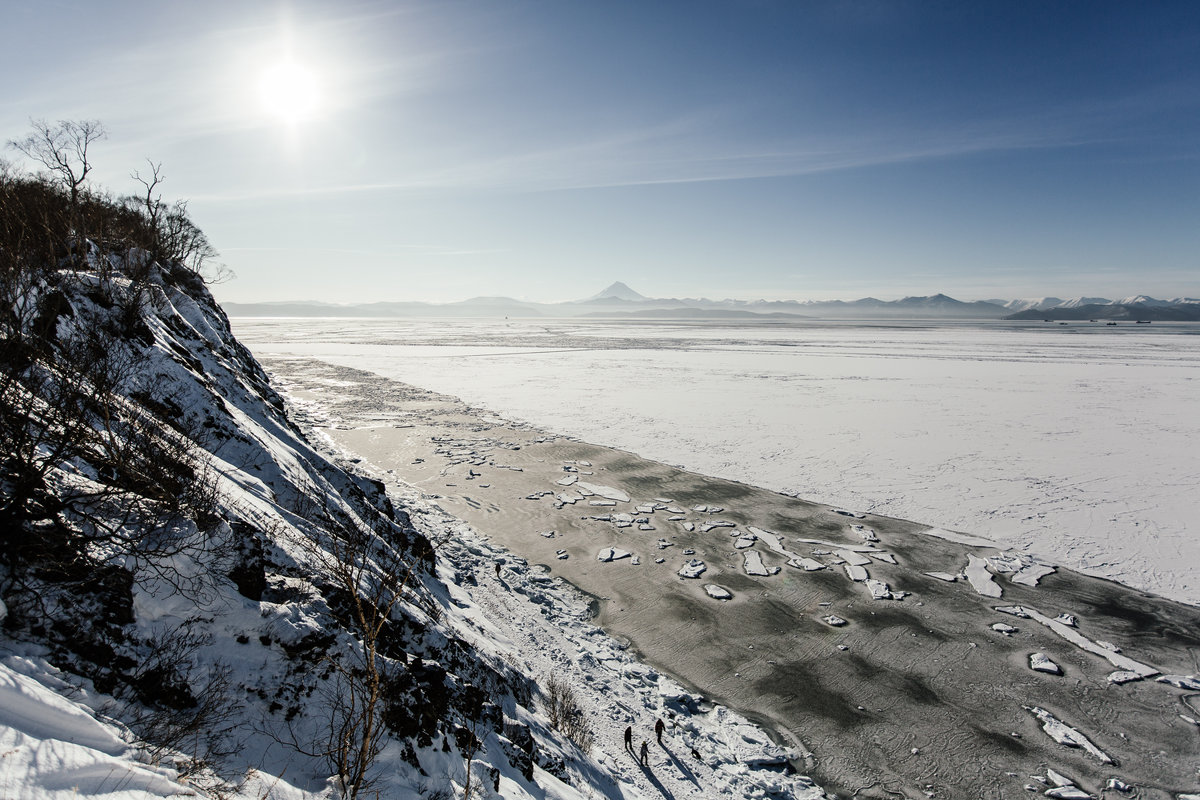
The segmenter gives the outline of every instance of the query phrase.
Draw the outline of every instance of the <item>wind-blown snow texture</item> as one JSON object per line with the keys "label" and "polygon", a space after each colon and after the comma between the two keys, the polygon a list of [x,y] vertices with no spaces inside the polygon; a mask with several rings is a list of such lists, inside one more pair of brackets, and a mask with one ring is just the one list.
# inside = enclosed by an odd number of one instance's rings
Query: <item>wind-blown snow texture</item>
{"label": "wind-blown snow texture", "polygon": [[1200,367],[1195,324],[1074,328],[1011,323],[911,323],[754,326],[544,322],[257,321],[237,320],[239,332],[257,352],[314,356],[455,396],[522,421],[719,477],[734,479],[818,501],[977,534],[1075,568],[1193,604],[1200,603],[1200,496],[1193,489],[1200,481],[1200,395],[1194,390]]}
{"label": "wind-blown snow texture", "polygon": [[[109,566],[131,573],[126,622],[107,643],[114,657],[107,664],[44,636],[60,620],[40,617],[28,602],[0,604],[6,634],[0,640],[0,796],[17,800],[81,799],[131,800],[202,793],[202,787],[243,798],[311,798],[336,796],[328,762],[308,754],[330,730],[334,676],[356,665],[363,633],[351,625],[353,598],[337,584],[335,538],[349,535],[330,521],[372,532],[362,586],[378,585],[383,566],[409,569],[398,603],[385,624],[379,659],[387,668],[383,738],[372,774],[371,797],[462,796],[468,772],[464,750],[475,736],[482,742],[470,773],[480,796],[572,800],[650,796],[823,797],[807,779],[778,769],[795,754],[773,745],[760,729],[640,664],[590,622],[585,601],[572,589],[501,553],[417,492],[399,487],[404,510],[395,510],[380,485],[332,465],[293,425],[254,359],[231,335],[224,315],[200,283],[169,268],[151,269],[141,307],[148,335],[135,344],[137,368],[124,388],[125,401],[150,395],[204,424],[199,459],[215,485],[215,519],[190,531],[194,546],[154,562],[122,561]],[[186,689],[198,694],[210,687],[223,715],[193,738],[218,738],[225,753],[197,764],[192,735],[163,748],[135,736],[144,707],[133,697],[107,694],[126,663],[132,671],[152,638],[195,643],[173,667],[189,667]],[[122,258],[93,251],[90,264],[103,270],[59,274],[58,339],[92,335],[85,326],[119,312],[134,287],[121,273]],[[565,679],[596,739],[589,755],[551,728],[540,684],[549,674]],[[620,739],[627,724],[648,740],[657,717],[670,723],[664,747],[652,747],[649,767],[639,767]],[[64,464],[62,475],[87,480]],[[492,567],[502,556],[506,566],[497,576]],[[195,708],[181,701],[185,718]]]}

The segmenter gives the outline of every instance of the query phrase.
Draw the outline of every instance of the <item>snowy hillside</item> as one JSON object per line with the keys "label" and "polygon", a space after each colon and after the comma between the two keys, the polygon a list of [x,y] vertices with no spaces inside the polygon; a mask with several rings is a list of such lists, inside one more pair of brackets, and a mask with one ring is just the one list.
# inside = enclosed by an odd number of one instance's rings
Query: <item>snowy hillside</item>
{"label": "snowy hillside", "polygon": [[[5,438],[0,515],[0,797],[138,799],[201,794],[230,798],[401,797],[619,798],[658,795],[822,797],[822,791],[787,767],[798,756],[771,743],[759,729],[638,663],[590,622],[586,604],[573,590],[493,548],[414,489],[397,508],[380,483],[337,467],[295,426],[259,364],[232,336],[225,316],[194,269],[112,235],[89,241],[39,227],[46,217],[27,213],[30,196],[89,230],[112,232],[129,210],[94,199],[81,211],[38,180],[5,178],[0,253],[4,258],[0,420]],[[669,723],[663,741],[643,750],[643,766],[620,740],[626,725],[648,740],[658,718]]]}

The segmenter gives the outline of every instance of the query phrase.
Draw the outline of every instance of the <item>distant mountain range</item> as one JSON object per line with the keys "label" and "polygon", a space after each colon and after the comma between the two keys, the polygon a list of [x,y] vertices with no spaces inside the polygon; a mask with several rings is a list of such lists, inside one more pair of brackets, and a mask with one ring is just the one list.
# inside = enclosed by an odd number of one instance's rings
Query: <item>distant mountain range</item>
{"label": "distant mountain range", "polygon": [[573,317],[651,319],[734,319],[776,321],[807,319],[1007,319],[1200,321],[1200,300],[1189,298],[1159,300],[1141,295],[1117,301],[1094,297],[999,300],[963,302],[942,294],[885,301],[870,297],[851,301],[739,300],[712,300],[705,298],[648,298],[619,280],[597,294],[580,300],[556,303],[535,303],[507,297],[477,297],[453,303],[387,302],[342,305],[312,301],[223,304],[230,317],[417,317],[488,318],[493,317],[550,318]]}

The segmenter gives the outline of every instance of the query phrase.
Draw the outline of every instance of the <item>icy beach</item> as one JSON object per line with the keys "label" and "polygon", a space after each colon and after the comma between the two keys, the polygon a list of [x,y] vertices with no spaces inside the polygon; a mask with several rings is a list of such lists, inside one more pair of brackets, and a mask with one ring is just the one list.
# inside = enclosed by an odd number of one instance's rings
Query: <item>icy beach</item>
{"label": "icy beach", "polygon": [[1193,604],[1200,603],[1200,544],[1195,521],[1200,512],[1200,450],[1199,351],[1196,325],[1119,326],[1030,323],[824,323],[776,325],[675,324],[556,321],[234,320],[236,333],[260,356],[298,355],[361,369],[443,393],[540,427],[694,470],[830,504],[888,515],[988,538],[1026,553],[1052,555],[1055,562]]}

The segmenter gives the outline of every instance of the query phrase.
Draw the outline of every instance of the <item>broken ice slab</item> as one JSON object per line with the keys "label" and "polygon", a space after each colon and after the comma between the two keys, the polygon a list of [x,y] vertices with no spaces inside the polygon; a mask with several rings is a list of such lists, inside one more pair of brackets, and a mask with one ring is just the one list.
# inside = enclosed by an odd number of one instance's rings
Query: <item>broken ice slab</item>
{"label": "broken ice slab", "polygon": [[822,618],[825,623],[833,627],[841,627],[848,624],[846,620],[836,615],[831,614]]}
{"label": "broken ice slab", "polygon": [[563,486],[569,486],[574,484],[578,481],[578,477],[575,475],[569,475],[563,477],[556,481],[556,484]]}
{"label": "broken ice slab", "polygon": [[735,523],[727,521],[714,521],[705,523],[701,527],[701,532],[708,532],[714,529],[722,527],[727,527],[731,528],[736,527]]}
{"label": "broken ice slab", "polygon": [[848,564],[852,566],[864,567],[869,565],[871,562],[870,558],[848,550],[838,550],[835,554]]}
{"label": "broken ice slab", "polygon": [[750,536],[742,536],[736,541],[734,545],[736,549],[745,549],[750,547],[757,541],[756,537]]}
{"label": "broken ice slab", "polygon": [[1200,691],[1200,680],[1194,675],[1163,675],[1157,678],[1157,681],[1171,685],[1178,688],[1196,691]]}
{"label": "broken ice slab", "polygon": [[692,559],[687,562],[678,570],[677,574],[685,578],[697,578],[707,570],[706,564],[702,560],[696,559]]}
{"label": "broken ice slab", "polygon": [[591,493],[610,500],[622,502],[630,502],[630,498],[628,494],[616,488],[581,481],[576,484],[577,488],[591,492]]}
{"label": "broken ice slab", "polygon": [[1078,627],[1077,618],[1073,615],[1065,612],[1058,615],[1055,619],[1055,621],[1071,627],[1073,628]]}
{"label": "broken ice slab", "polygon": [[682,527],[689,532],[693,532],[695,528],[694,523],[686,521],[682,523]]}
{"label": "broken ice slab", "polygon": [[846,564],[844,568],[850,580],[857,582],[862,582],[867,580],[869,576],[866,570],[861,566]]}
{"label": "broken ice slab", "polygon": [[610,562],[632,556],[630,552],[615,548],[606,548],[599,551],[597,559],[602,562]]}
{"label": "broken ice slab", "polygon": [[715,599],[722,600],[727,600],[732,599],[733,595],[729,590],[721,586],[714,584],[705,584],[704,589],[709,596]]}
{"label": "broken ice slab", "polygon": [[566,550],[559,549],[561,550],[556,551],[556,557],[560,560],[564,560],[569,558],[569,555]]}
{"label": "broken ice slab", "polygon": [[868,590],[874,600],[879,600],[900,599],[900,596],[893,594],[887,583],[874,579],[867,579],[865,582]]}
{"label": "broken ice slab", "polygon": [[850,526],[864,541],[871,542],[878,542],[879,538],[873,529],[860,524],[854,524]]}
{"label": "broken ice slab", "polygon": [[965,574],[971,585],[979,595],[997,598],[1002,596],[1001,587],[995,583],[991,574],[987,568],[987,560],[969,553],[968,558],[968,564],[965,570]]}
{"label": "broken ice slab", "polygon": [[929,572],[925,572],[926,575],[947,582],[954,582],[958,580],[959,575],[938,571],[933,571]]}
{"label": "broken ice slab", "polygon": [[997,622],[990,626],[992,630],[1003,634],[1007,636],[1017,632],[1018,629],[1004,623]]}
{"label": "broken ice slab", "polygon": [[891,553],[885,553],[881,552],[879,553],[870,553],[870,556],[876,560],[894,565],[898,563],[895,558]]}
{"label": "broken ice slab", "polygon": [[1110,673],[1107,677],[1108,682],[1115,684],[1121,684],[1141,680],[1144,676],[1132,671],[1123,670],[1119,670]]}
{"label": "broken ice slab", "polygon": [[745,553],[744,570],[748,575],[765,576],[775,575],[780,571],[780,567],[766,567],[763,563],[761,555],[758,551],[750,550]]}
{"label": "broken ice slab", "polygon": [[791,566],[799,568],[808,571],[818,571],[826,568],[824,564],[813,559],[805,557],[798,557],[789,560],[787,563]]}
{"label": "broken ice slab", "polygon": [[1113,763],[1111,758],[1098,748],[1082,733],[1059,720],[1048,711],[1040,707],[1034,707],[1024,706],[1024,708],[1034,714],[1042,723],[1043,731],[1054,740],[1069,747],[1083,749],[1102,763],[1109,764]]}
{"label": "broken ice slab", "polygon": [[647,514],[654,513],[656,507],[652,504],[641,504],[636,506],[635,510],[639,513]]}
{"label": "broken ice slab", "polygon": [[1029,666],[1033,670],[1049,674],[1058,675],[1062,675],[1062,669],[1045,654],[1040,652],[1036,652],[1029,655]]}
{"label": "broken ice slab", "polygon": [[588,502],[590,506],[607,507],[612,507],[616,505],[616,502],[611,500],[590,500]]}

